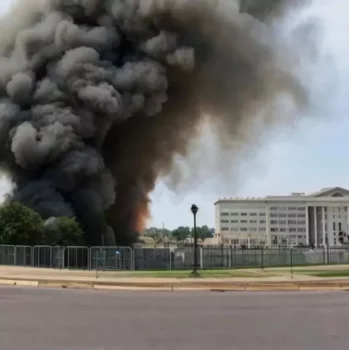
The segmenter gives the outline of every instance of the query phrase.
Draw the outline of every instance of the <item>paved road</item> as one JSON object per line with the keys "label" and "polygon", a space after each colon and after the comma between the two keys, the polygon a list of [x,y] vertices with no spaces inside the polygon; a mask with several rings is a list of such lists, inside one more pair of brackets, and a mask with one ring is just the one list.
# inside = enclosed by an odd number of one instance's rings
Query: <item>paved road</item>
{"label": "paved road", "polygon": [[349,349],[349,292],[330,293],[247,293],[137,292],[115,292],[83,290],[59,290],[11,287],[0,287],[0,350],[121,350],[240,350],[308,350]]}

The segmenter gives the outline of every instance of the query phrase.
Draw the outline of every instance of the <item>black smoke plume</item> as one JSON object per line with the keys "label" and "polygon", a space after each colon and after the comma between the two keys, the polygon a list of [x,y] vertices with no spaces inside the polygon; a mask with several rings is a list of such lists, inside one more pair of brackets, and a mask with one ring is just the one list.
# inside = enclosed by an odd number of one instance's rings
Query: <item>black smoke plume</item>
{"label": "black smoke plume", "polygon": [[302,1],[296,0],[57,0],[36,1],[22,0],[2,22],[0,28],[0,124],[1,166],[14,182],[13,197],[39,212],[45,219],[60,216],[76,216],[85,228],[87,244],[100,244],[102,235],[106,244],[130,244],[136,239],[135,232],[141,230],[148,216],[149,193],[153,190],[157,179],[170,173],[175,155],[186,155],[190,141],[197,135],[201,121],[208,118],[221,137],[222,145],[234,148],[236,143],[254,142],[248,134],[249,125],[262,120],[264,127],[277,120],[279,98],[286,96],[297,111],[307,106],[307,92],[295,73],[298,63],[280,38],[273,23]]}

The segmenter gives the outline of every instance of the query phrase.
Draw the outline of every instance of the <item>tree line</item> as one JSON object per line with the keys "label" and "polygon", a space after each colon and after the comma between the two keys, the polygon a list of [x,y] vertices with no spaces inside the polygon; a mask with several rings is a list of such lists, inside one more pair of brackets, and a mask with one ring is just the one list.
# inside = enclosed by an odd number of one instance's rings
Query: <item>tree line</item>
{"label": "tree line", "polygon": [[[85,245],[84,232],[82,228],[75,218],[60,217],[43,220],[41,216],[35,211],[19,202],[11,201],[5,201],[0,207],[0,244],[15,245],[32,245],[68,246]],[[169,240],[182,241],[194,237],[194,228],[186,226],[181,226],[173,230],[153,227],[144,230],[143,235],[151,237],[156,241],[161,241],[165,238]],[[206,225],[196,228],[198,238],[203,240],[207,238],[213,237],[214,229]]]}
{"label": "tree line", "polygon": [[68,246],[84,244],[84,233],[79,223],[73,218],[62,217],[54,218],[44,221],[38,213],[22,204],[18,202],[5,202],[0,207],[0,244],[17,245],[49,245],[53,246],[60,245]]}
{"label": "tree line", "polygon": [[[173,230],[169,230],[164,228],[160,228],[154,227],[148,228],[143,231],[143,235],[151,237],[157,240],[164,237],[178,241],[181,241],[190,238],[194,237],[194,228],[186,226],[181,226]],[[210,228],[206,225],[200,226],[196,228],[198,238],[203,240],[207,238],[213,237],[214,233],[214,229]]]}

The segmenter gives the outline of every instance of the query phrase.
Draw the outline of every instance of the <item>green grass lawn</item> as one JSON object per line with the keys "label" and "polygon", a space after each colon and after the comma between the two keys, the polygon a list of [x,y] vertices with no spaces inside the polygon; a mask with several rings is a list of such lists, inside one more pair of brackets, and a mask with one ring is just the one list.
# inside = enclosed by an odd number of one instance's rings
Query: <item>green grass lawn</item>
{"label": "green grass lawn", "polygon": [[334,277],[349,277],[349,269],[347,270],[303,270],[305,271],[300,270],[295,273],[299,274],[306,275],[310,276],[327,278]]}
{"label": "green grass lawn", "polygon": [[[248,278],[267,277],[276,275],[270,272],[264,272],[261,270],[247,271],[249,270],[218,269],[220,270],[199,270],[199,278],[231,278],[233,277]],[[134,271],[118,273],[117,277],[125,277],[148,278],[193,278],[193,275],[191,274],[192,270],[176,270],[172,271],[166,270],[161,271]],[[99,270],[98,275],[105,277],[116,277],[116,273],[112,273],[100,271]]]}
{"label": "green grass lawn", "polygon": [[[285,268],[255,269],[225,269],[203,270],[199,270],[199,278],[258,278],[280,276],[285,276],[291,273],[291,267],[283,267]],[[131,277],[138,278],[176,278],[183,279],[196,277],[191,274],[192,270],[153,270],[149,271],[121,271],[117,272],[113,271],[98,271],[97,274],[99,277],[110,278],[127,278]],[[327,278],[332,277],[349,277],[349,265],[348,268],[338,266],[338,270],[334,265],[323,266],[293,267],[293,275],[304,275]]]}

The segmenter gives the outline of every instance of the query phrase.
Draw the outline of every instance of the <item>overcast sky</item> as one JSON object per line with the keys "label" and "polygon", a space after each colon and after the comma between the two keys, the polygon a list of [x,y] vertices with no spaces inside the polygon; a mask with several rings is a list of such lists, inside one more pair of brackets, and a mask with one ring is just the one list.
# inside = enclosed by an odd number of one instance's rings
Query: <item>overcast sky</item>
{"label": "overcast sky", "polygon": [[[164,222],[165,227],[172,228],[182,225],[191,225],[192,219],[189,209],[192,203],[196,203],[200,209],[198,215],[198,224],[207,224],[214,227],[214,202],[218,197],[231,196],[262,196],[270,194],[288,194],[292,192],[314,192],[324,187],[337,186],[349,188],[349,113],[349,101],[346,97],[349,93],[349,40],[345,38],[349,31],[349,0],[313,0],[311,13],[321,21],[323,32],[321,50],[332,58],[327,65],[322,64],[318,74],[319,80],[333,76],[335,83],[330,85],[332,96],[331,100],[327,101],[323,98],[318,97],[316,113],[312,118],[300,124],[297,130],[283,130],[271,137],[266,145],[259,150],[254,159],[246,159],[244,166],[245,173],[244,180],[238,184],[225,182],[223,186],[213,180],[202,184],[196,184],[177,193],[168,189],[162,180],[152,195],[152,212],[153,218],[149,225],[161,226]],[[5,12],[11,4],[12,0],[1,0],[0,11]],[[0,193],[6,192],[7,185],[3,180],[0,184]]]}

